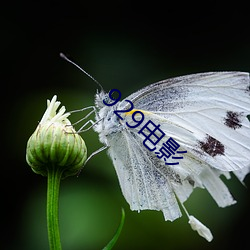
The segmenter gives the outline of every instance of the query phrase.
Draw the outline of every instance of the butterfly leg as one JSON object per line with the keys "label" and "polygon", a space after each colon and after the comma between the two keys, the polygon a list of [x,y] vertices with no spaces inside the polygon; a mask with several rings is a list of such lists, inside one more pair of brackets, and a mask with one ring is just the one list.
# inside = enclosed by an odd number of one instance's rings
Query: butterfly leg
{"label": "butterfly leg", "polygon": [[[86,132],[87,131],[97,124],[97,123],[101,121],[103,119],[101,119],[95,122],[91,120],[88,121],[81,127],[80,128],[77,132],[78,133]],[[83,128],[86,127],[86,124],[87,126],[90,122],[92,125],[85,129]]]}
{"label": "butterfly leg", "polygon": [[96,115],[96,108],[93,106],[89,106],[91,107],[87,107],[77,110],[71,111],[70,114],[78,112],[80,112],[84,111],[88,109],[92,109],[88,114],[79,120],[75,123],[72,125],[75,125],[79,123],[88,118],[91,114],[95,113]]}
{"label": "butterfly leg", "polygon": [[90,107],[86,107],[81,109],[70,111],[70,113],[73,113],[80,112],[84,111],[88,109],[93,109],[95,112],[96,110],[95,106],[88,106]]}
{"label": "butterfly leg", "polygon": [[87,162],[95,155],[108,148],[108,146],[102,146],[102,147],[90,154],[90,155],[85,162],[84,164],[85,166]]}
{"label": "butterfly leg", "polygon": [[[73,113],[80,112],[90,109],[92,109],[89,113],[79,120],[73,124],[72,125],[74,126],[80,123],[85,120],[89,117],[91,116],[94,112],[96,116],[96,112],[97,114],[95,106],[88,106],[90,107],[81,108],[83,109],[75,110],[70,112],[71,114]],[[87,131],[93,127],[97,122],[98,122],[100,121],[94,122],[91,120],[89,120],[81,126],[78,130],[77,133],[79,133]],[[90,122],[92,125],[86,129],[84,129],[85,126],[89,124]]]}
{"label": "butterfly leg", "polygon": [[86,160],[84,163],[84,164],[77,174],[78,177],[83,168],[90,159],[95,155],[108,148],[108,146],[104,146],[102,147],[90,154],[90,155]]}

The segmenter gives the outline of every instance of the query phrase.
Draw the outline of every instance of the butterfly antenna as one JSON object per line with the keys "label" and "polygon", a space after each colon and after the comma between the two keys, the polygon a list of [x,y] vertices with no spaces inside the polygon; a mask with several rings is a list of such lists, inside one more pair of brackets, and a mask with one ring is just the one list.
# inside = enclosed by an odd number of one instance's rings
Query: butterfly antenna
{"label": "butterfly antenna", "polygon": [[78,65],[67,57],[67,56],[62,53],[60,53],[60,57],[67,61],[76,67],[90,78],[100,87],[103,92],[104,90],[102,86],[97,80],[84,70]]}

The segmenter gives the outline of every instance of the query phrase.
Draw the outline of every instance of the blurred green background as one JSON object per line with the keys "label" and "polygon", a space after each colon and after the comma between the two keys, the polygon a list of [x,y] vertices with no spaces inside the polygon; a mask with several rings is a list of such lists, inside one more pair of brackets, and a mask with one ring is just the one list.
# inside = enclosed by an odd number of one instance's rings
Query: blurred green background
{"label": "blurred green background", "polygon": [[[195,6],[169,3],[120,1],[102,2],[49,1],[35,2],[16,1],[1,4],[1,31],[2,135],[2,205],[1,249],[47,250],[48,246],[46,226],[46,178],[34,174],[25,161],[26,144],[29,137],[34,131],[46,108],[46,100],[56,94],[68,111],[92,105],[97,86],[93,81],[59,57],[59,52],[64,52],[100,82],[107,91],[112,88],[118,88],[124,97],[148,84],[171,77],[198,72],[226,70],[250,71],[249,17],[245,6],[234,4],[224,7],[209,1],[209,5]],[[62,181],[60,193],[60,225],[63,250],[102,249],[113,235],[119,223],[121,215],[121,206],[125,209],[126,215],[125,224],[121,235],[114,249],[225,249],[235,244],[239,249],[248,249],[249,225],[249,189],[240,184],[234,177],[226,182],[237,201],[236,205],[223,209],[218,207],[205,190],[196,190],[185,204],[189,211],[211,229],[214,239],[210,244],[190,229],[185,216],[173,222],[165,222],[161,212],[153,211],[132,212],[122,196],[114,168],[105,151],[90,160],[79,177],[70,177]],[[102,146],[94,132],[90,131],[82,134],[87,145],[89,154]],[[71,116],[71,121],[77,121],[82,114]],[[250,187],[250,176],[245,180],[246,186]]]}

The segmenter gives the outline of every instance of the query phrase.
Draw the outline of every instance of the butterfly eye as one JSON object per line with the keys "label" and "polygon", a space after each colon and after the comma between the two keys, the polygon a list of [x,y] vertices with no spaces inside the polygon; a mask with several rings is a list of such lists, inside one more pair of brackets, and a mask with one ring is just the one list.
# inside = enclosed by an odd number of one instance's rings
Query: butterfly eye
{"label": "butterfly eye", "polygon": [[[110,102],[106,102],[106,97],[105,100],[103,100],[103,103],[108,106],[112,106],[116,104],[121,98],[121,92],[117,89],[114,89],[110,90],[109,94],[109,98],[115,102],[109,103]],[[111,95],[114,93],[117,92],[119,96],[117,97],[119,98],[115,98]]]}

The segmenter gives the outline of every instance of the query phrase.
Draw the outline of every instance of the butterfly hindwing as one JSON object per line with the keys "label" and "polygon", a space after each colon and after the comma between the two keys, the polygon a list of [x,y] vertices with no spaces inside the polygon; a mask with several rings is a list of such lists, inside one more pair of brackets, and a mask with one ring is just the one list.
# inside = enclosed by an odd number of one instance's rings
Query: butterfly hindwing
{"label": "butterfly hindwing", "polygon": [[130,130],[127,130],[120,134],[112,135],[109,141],[111,146],[108,151],[115,167],[123,194],[130,206],[132,210],[136,210],[138,211],[147,209],[158,210],[162,210],[166,219],[172,221],[181,215],[180,210],[171,185],[172,181],[176,182],[180,181],[178,176],[176,173],[165,167],[164,163],[143,148],[142,141],[138,139],[136,133]]}

